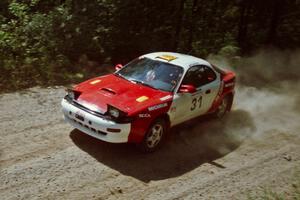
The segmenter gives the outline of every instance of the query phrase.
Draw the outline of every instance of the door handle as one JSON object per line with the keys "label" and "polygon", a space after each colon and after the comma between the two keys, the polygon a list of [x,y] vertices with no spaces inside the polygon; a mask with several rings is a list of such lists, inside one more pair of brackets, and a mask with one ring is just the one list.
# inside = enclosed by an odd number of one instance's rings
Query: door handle
{"label": "door handle", "polygon": [[211,92],[211,90],[209,89],[205,91],[205,94],[210,94]]}

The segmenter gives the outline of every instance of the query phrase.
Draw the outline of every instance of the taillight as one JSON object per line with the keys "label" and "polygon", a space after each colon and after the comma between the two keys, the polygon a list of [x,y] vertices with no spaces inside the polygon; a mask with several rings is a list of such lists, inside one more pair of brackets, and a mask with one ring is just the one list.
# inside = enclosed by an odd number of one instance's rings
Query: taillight
{"label": "taillight", "polygon": [[233,87],[235,84],[235,77],[232,78],[226,81],[224,81],[224,87],[226,88]]}

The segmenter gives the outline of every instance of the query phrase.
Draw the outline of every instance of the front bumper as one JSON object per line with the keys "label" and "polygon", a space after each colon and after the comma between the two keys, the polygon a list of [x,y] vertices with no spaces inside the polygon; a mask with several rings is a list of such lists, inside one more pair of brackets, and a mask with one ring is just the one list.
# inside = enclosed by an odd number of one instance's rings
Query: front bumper
{"label": "front bumper", "polygon": [[[65,120],[77,129],[91,136],[104,141],[114,143],[124,143],[128,142],[128,137],[130,133],[131,125],[130,123],[124,124],[120,124],[113,121],[96,116],[89,113],[75,106],[70,103],[64,98],[61,103],[64,116]],[[85,117],[82,121],[74,116],[79,113]],[[106,129],[120,129],[120,132],[110,132]]]}

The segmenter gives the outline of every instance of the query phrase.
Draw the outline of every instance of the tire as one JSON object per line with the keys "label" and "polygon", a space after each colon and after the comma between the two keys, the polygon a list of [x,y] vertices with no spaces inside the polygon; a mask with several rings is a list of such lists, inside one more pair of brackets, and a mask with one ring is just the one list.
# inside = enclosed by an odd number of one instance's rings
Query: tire
{"label": "tire", "polygon": [[230,96],[225,96],[222,100],[215,113],[214,112],[215,117],[220,119],[224,117],[225,116],[227,112],[229,112],[231,107],[232,101]]}
{"label": "tire", "polygon": [[147,153],[153,152],[159,148],[163,143],[165,139],[167,129],[165,120],[161,119],[156,119],[151,125],[147,131],[142,142],[139,144],[138,145],[139,148],[142,152]]}

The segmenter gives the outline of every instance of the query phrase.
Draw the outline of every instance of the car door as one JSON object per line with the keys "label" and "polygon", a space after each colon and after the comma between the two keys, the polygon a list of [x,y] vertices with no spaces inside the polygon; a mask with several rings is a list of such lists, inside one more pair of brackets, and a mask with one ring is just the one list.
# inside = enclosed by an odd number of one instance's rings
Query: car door
{"label": "car door", "polygon": [[173,102],[171,106],[172,116],[172,125],[178,124],[180,123],[201,115],[206,113],[208,111],[217,95],[220,85],[220,76],[213,70],[209,66],[203,65],[197,65],[192,67],[187,71],[185,76],[182,81],[181,85],[193,85],[197,90],[193,93],[182,93],[178,92],[174,95]]}

